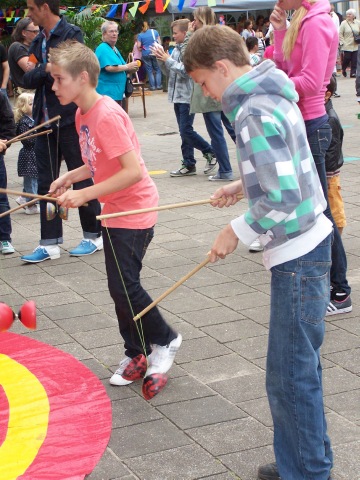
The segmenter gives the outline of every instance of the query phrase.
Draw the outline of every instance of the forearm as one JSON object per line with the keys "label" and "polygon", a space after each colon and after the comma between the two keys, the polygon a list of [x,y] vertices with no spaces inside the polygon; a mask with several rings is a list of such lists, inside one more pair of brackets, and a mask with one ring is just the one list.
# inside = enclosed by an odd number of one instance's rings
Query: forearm
{"label": "forearm", "polygon": [[106,66],[105,69],[108,72],[112,73],[125,72],[129,71],[128,65],[126,64],[122,65],[120,65]]}
{"label": "forearm", "polygon": [[3,77],[1,87],[2,88],[6,89],[7,87],[8,82],[10,73],[9,65],[8,62],[4,62],[2,63],[3,73]]}
{"label": "forearm", "polygon": [[91,173],[89,169],[86,165],[82,165],[82,166],[75,169],[67,172],[60,177],[59,180],[64,181],[62,182],[68,186],[70,186],[75,183],[91,178]]}

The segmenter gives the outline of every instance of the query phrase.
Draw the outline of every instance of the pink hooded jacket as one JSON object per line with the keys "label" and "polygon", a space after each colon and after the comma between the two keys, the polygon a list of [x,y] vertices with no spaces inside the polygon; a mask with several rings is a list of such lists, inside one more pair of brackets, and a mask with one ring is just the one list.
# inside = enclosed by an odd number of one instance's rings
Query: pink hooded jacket
{"label": "pink hooded jacket", "polygon": [[278,68],[282,69],[294,83],[299,97],[298,105],[305,121],[326,115],[324,100],[326,89],[335,66],[338,46],[338,32],[329,14],[330,10],[329,0],[319,0],[311,5],[305,0],[302,5],[309,10],[307,15],[303,18],[290,60],[284,60],[282,49],[282,44],[287,30],[274,31],[275,41],[274,60]]}

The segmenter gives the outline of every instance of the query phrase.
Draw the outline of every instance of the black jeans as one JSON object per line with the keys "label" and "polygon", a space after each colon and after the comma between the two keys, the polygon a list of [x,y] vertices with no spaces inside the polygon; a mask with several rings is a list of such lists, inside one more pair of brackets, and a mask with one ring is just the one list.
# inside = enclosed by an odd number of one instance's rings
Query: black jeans
{"label": "black jeans", "polygon": [[349,65],[350,63],[350,69],[351,67],[350,74],[351,76],[355,76],[356,74],[357,60],[357,55],[358,51],[353,51],[355,52],[349,51],[344,51],[343,54],[342,69],[343,73]]}
{"label": "black jeans", "polygon": [[[36,139],[35,150],[38,168],[38,192],[41,196],[47,194],[51,184],[59,175],[61,161],[63,157],[69,171],[75,169],[84,165],[81,156],[78,136],[74,125],[63,127],[59,129],[59,139],[57,139],[57,129],[53,126],[53,134],[41,136]],[[62,219],[57,215],[50,221],[46,219],[46,202],[41,200],[40,205],[41,237],[40,244],[45,246],[59,244],[63,242]],[[96,216],[100,214],[101,208],[98,200],[92,200],[88,202],[88,206],[83,206],[78,209],[84,237],[90,239],[99,237],[101,233],[101,228],[100,221],[96,220]],[[77,190],[93,185],[91,178],[72,185],[74,189]]]}
{"label": "black jeans", "polygon": [[125,353],[128,357],[133,358],[145,350],[147,355],[151,353],[151,344],[165,346],[178,336],[164,320],[157,307],[153,308],[138,321],[136,326],[133,317],[139,313],[145,308],[152,303],[152,299],[141,285],[140,274],[142,267],[142,260],[153,237],[154,232],[153,228],[143,229],[103,228],[104,249],[109,291],[114,302],[119,325],[120,333],[124,340]]}

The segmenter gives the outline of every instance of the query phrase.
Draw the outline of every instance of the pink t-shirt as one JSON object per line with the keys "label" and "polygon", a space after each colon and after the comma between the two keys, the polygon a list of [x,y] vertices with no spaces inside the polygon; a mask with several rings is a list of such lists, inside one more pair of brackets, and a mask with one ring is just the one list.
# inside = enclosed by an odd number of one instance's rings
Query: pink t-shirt
{"label": "pink t-shirt", "polygon": [[[159,198],[156,186],[148,173],[141,155],[140,146],[130,118],[118,104],[107,96],[103,96],[86,114],[82,115],[79,108],[76,113],[76,127],[78,132],[81,151],[83,160],[90,170],[95,183],[101,183],[122,169],[119,159],[120,156],[134,150],[141,166],[143,177],[140,181],[131,186],[100,198],[99,201],[104,204],[102,214],[112,213],[153,207],[157,206]],[[144,229],[152,227],[157,222],[157,212],[148,213],[119,217],[103,220],[102,224],[112,228]]]}

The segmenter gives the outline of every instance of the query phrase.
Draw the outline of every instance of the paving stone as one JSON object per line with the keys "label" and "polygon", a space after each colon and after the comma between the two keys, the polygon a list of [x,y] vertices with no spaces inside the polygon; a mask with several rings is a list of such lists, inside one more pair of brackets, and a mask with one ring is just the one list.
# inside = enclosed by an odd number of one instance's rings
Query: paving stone
{"label": "paving stone", "polygon": [[348,443],[358,441],[360,433],[360,427],[354,423],[349,421],[337,414],[333,412],[334,413],[327,413],[326,418],[328,425],[329,435],[333,446]]}
{"label": "paving stone", "polygon": [[263,397],[239,403],[238,406],[240,408],[245,412],[251,417],[254,418],[264,425],[271,428],[273,427],[273,423],[272,419],[269,405],[267,397]]}
{"label": "paving stone", "polygon": [[226,322],[233,321],[244,318],[243,315],[228,308],[223,306],[219,306],[212,308],[207,308],[200,311],[196,311],[196,313],[190,312],[183,312],[179,314],[179,316],[196,327],[203,327],[209,325],[221,324]]}
{"label": "paving stone", "polygon": [[327,332],[322,348],[322,354],[326,354],[334,352],[339,352],[344,350],[348,350],[350,348],[354,348],[359,347],[359,337],[355,335],[339,329],[335,331]]}
{"label": "paving stone", "polygon": [[147,454],[151,454],[162,451],[166,444],[166,449],[170,449],[190,444],[192,442],[186,435],[165,419],[161,419],[136,425],[113,429],[109,445],[116,455],[125,460],[129,458],[133,458]]}
{"label": "paving stone", "polygon": [[262,293],[253,291],[252,293],[248,293],[240,295],[236,295],[222,298],[217,300],[221,303],[226,306],[237,311],[242,312],[243,309],[249,308],[255,305],[259,306],[270,305],[270,296],[266,294]]}
{"label": "paving stone", "polygon": [[360,348],[355,348],[357,349],[353,349],[343,352],[345,351],[325,355],[325,359],[326,358],[330,360],[336,364],[353,373],[360,374]]}
{"label": "paving stone", "polygon": [[[114,319],[107,315],[103,313],[88,315],[82,317],[78,317],[67,319],[61,319],[56,321],[57,325],[70,334],[81,332],[91,331],[114,326],[118,326],[118,322]],[[120,332],[119,337],[120,339]]]}
{"label": "paving stone", "polygon": [[86,349],[93,349],[99,347],[107,346],[112,345],[118,345],[120,337],[118,327],[103,328],[93,331],[81,332],[72,334],[73,338]]}
{"label": "paving stone", "polygon": [[260,372],[258,368],[238,355],[231,353],[227,355],[217,356],[213,358],[202,360],[200,360],[182,364],[182,368],[190,374],[202,382],[209,385],[213,383],[257,373]]}
{"label": "paving stone", "polygon": [[324,370],[323,377],[323,384],[324,394],[327,395],[333,394],[356,389],[360,389],[360,377],[347,371],[340,367],[336,366],[336,367]]}
{"label": "paving stone", "polygon": [[205,451],[197,445],[192,445],[164,451],[138,457],[134,459],[126,460],[127,465],[142,479],[153,480],[165,479],[178,480],[193,480],[201,478],[218,478],[208,476],[213,475],[226,470],[224,466],[213,458]]}
{"label": "paving stone", "polygon": [[348,391],[333,395],[326,395],[324,399],[325,405],[338,414],[342,416],[350,421],[357,422],[360,420],[360,412],[359,408],[360,402],[360,389],[356,389],[358,390]]}
{"label": "paving stone", "polygon": [[117,478],[125,479],[127,477],[135,480],[136,477],[129,475],[129,470],[123,464],[110,450],[111,449],[106,449],[104,454],[95,468],[91,474],[85,477],[88,480],[111,480]]}
{"label": "paving stone", "polygon": [[226,346],[230,349],[238,353],[245,358],[250,359],[256,359],[265,357],[267,353],[268,341],[268,337],[265,335],[261,335],[263,336],[257,337],[247,338],[231,342],[226,343]]}
{"label": "paving stone", "polygon": [[108,369],[106,368],[95,359],[93,358],[89,358],[91,359],[86,359],[82,360],[82,363],[90,370],[100,379],[110,378],[109,377],[110,373]]}
{"label": "paving stone", "polygon": [[64,305],[59,305],[51,307],[44,307],[41,309],[42,313],[48,317],[53,320],[57,320],[70,318],[81,317],[86,317],[87,315],[98,314],[100,313],[100,310],[96,307],[92,305],[87,302],[81,302],[72,304],[67,308],[64,307]]}
{"label": "paving stone", "polygon": [[256,480],[258,467],[265,464],[274,462],[274,456],[272,447],[267,446],[265,447],[255,448],[226,455],[219,456],[224,465],[230,469],[242,480]]}
{"label": "paving stone", "polygon": [[139,397],[125,399],[112,402],[113,428],[117,428],[122,427],[140,424],[151,421],[161,419],[164,417],[156,410],[145,400]]}
{"label": "paving stone", "polygon": [[163,413],[166,417],[176,425],[183,430],[196,427],[242,418],[246,416],[243,411],[233,405],[229,402],[218,396],[210,396],[212,397],[207,397],[174,403],[169,405],[163,405],[158,407],[159,411]]}
{"label": "paving stone", "polygon": [[242,450],[269,445],[272,441],[272,435],[271,431],[252,418],[246,418],[244,419],[234,420],[230,422],[225,422],[207,426],[196,428],[186,430],[186,433],[210,453],[215,456],[223,455],[236,452]]}
{"label": "paving stone", "polygon": [[162,307],[167,310],[173,313],[178,314],[191,311],[191,312],[195,312],[203,309],[210,308],[218,306],[218,303],[215,301],[188,289],[187,293],[186,295],[182,295],[177,298],[171,298],[171,295],[162,301]]}
{"label": "paving stone", "polygon": [[233,322],[225,323],[202,328],[203,331],[216,340],[222,343],[224,343],[236,340],[243,338],[256,337],[260,335],[267,335],[269,330],[251,320],[239,320]]}
{"label": "paving stone", "polygon": [[73,338],[64,332],[59,328],[53,328],[51,329],[30,331],[27,331],[26,336],[45,343],[50,345],[57,346],[73,342]]}
{"label": "paving stone", "polygon": [[265,386],[265,376],[264,372],[260,372],[253,374],[234,378],[227,380],[215,382],[211,383],[211,388],[219,393],[233,403],[238,404],[241,402],[264,397],[266,395]]}
{"label": "paving stone", "polygon": [[335,474],[334,480],[354,480],[354,472],[360,472],[360,442],[356,441],[342,445],[335,445],[333,448],[334,452],[335,464],[334,470]]}
{"label": "paving stone", "polygon": [[177,354],[176,358],[176,362],[179,364],[186,362],[194,361],[202,359],[211,358],[215,357],[219,355],[225,355],[230,353],[229,349],[224,346],[213,339],[208,337],[203,337],[195,339],[187,340],[183,341],[182,345]]}

